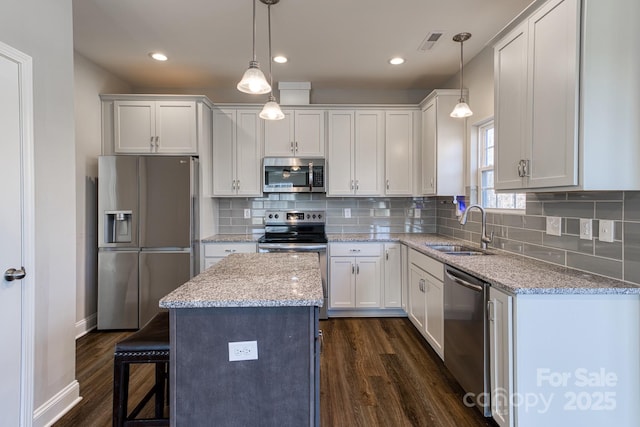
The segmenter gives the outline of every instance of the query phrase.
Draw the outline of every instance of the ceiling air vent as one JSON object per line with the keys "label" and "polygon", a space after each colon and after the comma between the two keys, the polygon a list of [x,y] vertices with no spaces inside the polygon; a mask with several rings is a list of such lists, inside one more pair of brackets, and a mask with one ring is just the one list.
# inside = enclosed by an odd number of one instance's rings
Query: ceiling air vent
{"label": "ceiling air vent", "polygon": [[422,42],[419,47],[418,50],[423,52],[432,49],[435,44],[436,44],[443,34],[444,33],[439,31],[435,31],[429,33]]}

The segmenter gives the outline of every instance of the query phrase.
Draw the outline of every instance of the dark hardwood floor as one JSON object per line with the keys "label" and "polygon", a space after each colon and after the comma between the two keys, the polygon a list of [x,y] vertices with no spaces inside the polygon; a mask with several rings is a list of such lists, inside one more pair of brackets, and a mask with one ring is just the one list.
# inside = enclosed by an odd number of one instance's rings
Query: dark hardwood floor
{"label": "dark hardwood floor", "polygon": [[[466,407],[462,402],[463,391],[448,372],[439,358],[406,318],[348,318],[320,321],[320,327],[323,331],[324,343],[321,361],[321,423],[323,427],[391,427],[414,426],[455,427],[496,426],[493,422],[482,417],[476,409]],[[83,400],[55,424],[54,427],[79,426],[111,426],[113,351],[116,342],[127,336],[131,332],[92,332],[77,340],[77,375]],[[132,390],[136,390],[130,400],[139,399],[151,386],[153,378],[152,367],[142,365],[132,368]],[[142,414],[152,415],[151,404]]]}

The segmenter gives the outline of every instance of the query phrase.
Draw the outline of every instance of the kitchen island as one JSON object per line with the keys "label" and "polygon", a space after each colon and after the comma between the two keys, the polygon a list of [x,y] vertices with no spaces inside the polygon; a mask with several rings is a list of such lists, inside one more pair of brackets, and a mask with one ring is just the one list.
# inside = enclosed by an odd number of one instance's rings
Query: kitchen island
{"label": "kitchen island", "polygon": [[319,373],[318,308],[324,302],[317,254],[260,253],[256,254],[232,254],[161,299],[160,306],[170,310],[171,365],[170,369],[171,426],[245,426],[249,425],[272,426],[319,426]]}

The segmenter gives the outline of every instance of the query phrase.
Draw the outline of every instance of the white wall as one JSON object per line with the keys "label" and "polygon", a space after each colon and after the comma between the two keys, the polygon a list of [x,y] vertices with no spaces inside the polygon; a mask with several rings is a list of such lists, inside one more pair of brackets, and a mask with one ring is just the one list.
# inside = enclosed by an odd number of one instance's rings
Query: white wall
{"label": "white wall", "polygon": [[81,335],[96,327],[97,294],[97,159],[101,152],[101,106],[99,93],[128,93],[132,90],[129,85],[75,51],[74,56],[75,115],[76,149],[76,248],[77,269],[76,274],[77,289],[76,296],[76,337]]}
{"label": "white wall", "polygon": [[0,4],[0,40],[5,43],[33,57],[34,91],[35,189],[35,278],[35,296],[34,391],[35,425],[43,425],[78,398],[78,385],[75,379],[75,337],[74,333],[76,280],[76,213],[73,75],[72,0],[3,0]]}
{"label": "white wall", "polygon": [[[491,46],[485,48],[477,55],[467,62],[464,66],[463,86],[468,89],[469,95],[467,101],[474,114],[466,120],[465,178],[465,184],[474,201],[476,180],[475,175],[470,175],[469,171],[475,170],[474,159],[477,155],[475,126],[493,117],[494,111],[493,50]],[[444,84],[443,89],[460,89],[460,75],[457,73]]]}

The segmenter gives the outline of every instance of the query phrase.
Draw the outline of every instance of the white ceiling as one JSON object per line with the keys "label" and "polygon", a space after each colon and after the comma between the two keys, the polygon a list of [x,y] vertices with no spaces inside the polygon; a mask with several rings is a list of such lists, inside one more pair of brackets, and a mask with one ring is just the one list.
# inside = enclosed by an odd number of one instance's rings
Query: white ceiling
{"label": "white ceiling", "polygon": [[[531,0],[282,0],[271,8],[273,53],[288,56],[287,64],[273,64],[274,81],[310,81],[313,89],[405,90],[432,89],[441,85],[457,72],[459,67],[459,44],[452,41],[453,35],[462,31],[472,33],[472,38],[464,44],[465,63],[482,50],[490,39],[529,4]],[[128,82],[137,90],[148,88],[169,88],[184,91],[197,88],[234,89],[252,57],[252,0],[74,0],[74,45],[79,53]],[[257,1],[257,56],[263,70],[268,76],[267,6]],[[445,33],[432,49],[422,53],[418,48],[431,30]],[[162,63],[151,60],[147,54],[152,51],[161,51],[169,55],[169,61]],[[405,57],[406,64],[393,66],[386,61],[395,56]]]}

